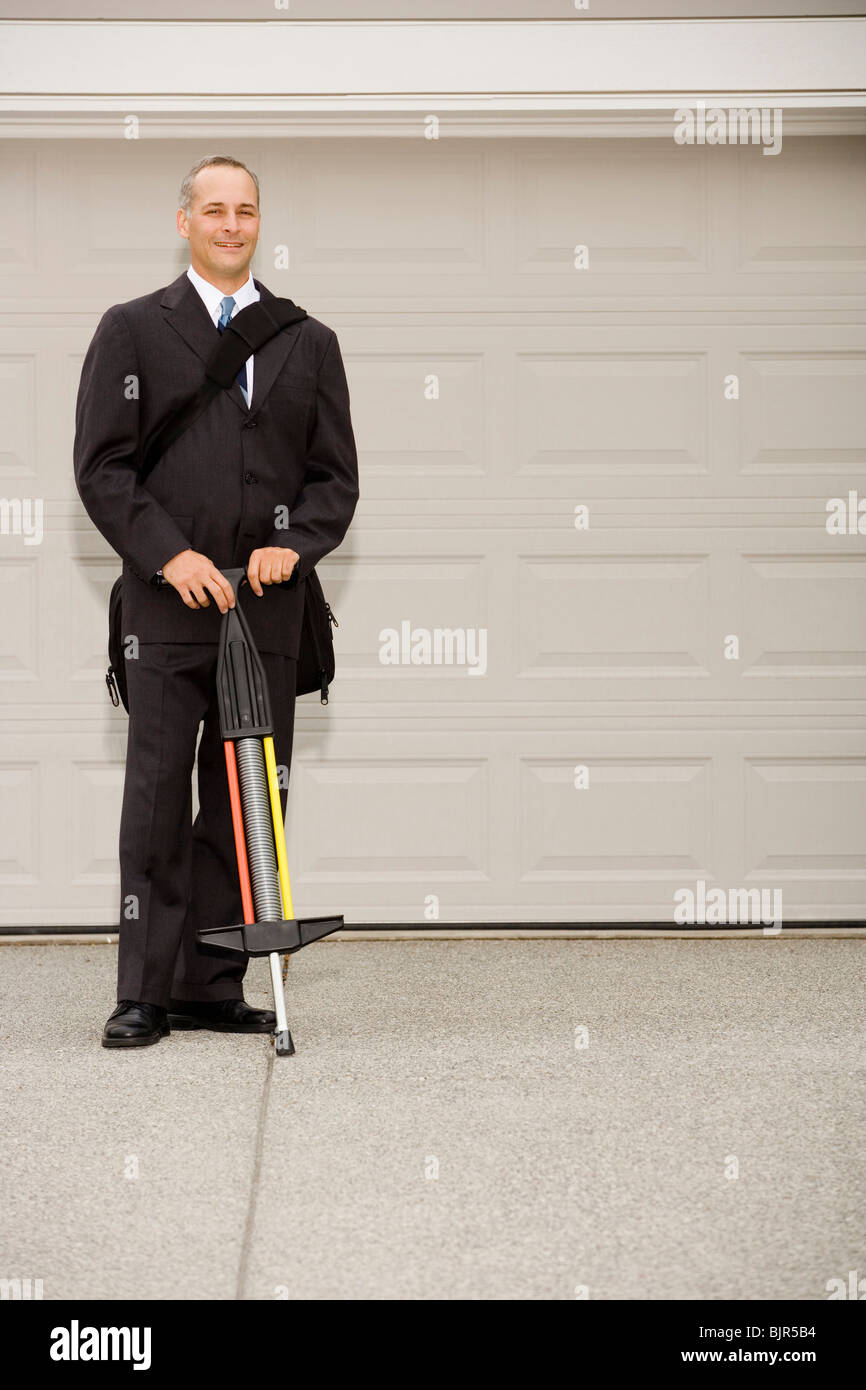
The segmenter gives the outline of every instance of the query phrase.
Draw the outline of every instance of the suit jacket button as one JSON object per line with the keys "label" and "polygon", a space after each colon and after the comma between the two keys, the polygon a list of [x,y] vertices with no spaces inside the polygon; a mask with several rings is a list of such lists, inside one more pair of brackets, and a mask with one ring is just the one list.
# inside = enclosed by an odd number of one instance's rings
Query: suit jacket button
{"label": "suit jacket button", "polygon": [[257,423],[256,421],[247,421],[244,425],[244,429],[251,429],[256,427]]}
{"label": "suit jacket button", "polygon": [[255,476],[251,471],[246,471],[244,475],[244,479],[245,483],[250,484],[255,481]]}

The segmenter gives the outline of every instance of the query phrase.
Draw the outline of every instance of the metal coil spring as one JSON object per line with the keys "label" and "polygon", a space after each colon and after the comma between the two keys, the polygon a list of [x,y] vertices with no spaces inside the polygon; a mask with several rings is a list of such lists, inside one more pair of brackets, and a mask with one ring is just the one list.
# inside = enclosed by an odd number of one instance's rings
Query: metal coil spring
{"label": "metal coil spring", "polygon": [[256,921],[271,921],[284,919],[274,845],[274,833],[262,743],[258,737],[237,739],[235,746],[247,851],[256,917]]}

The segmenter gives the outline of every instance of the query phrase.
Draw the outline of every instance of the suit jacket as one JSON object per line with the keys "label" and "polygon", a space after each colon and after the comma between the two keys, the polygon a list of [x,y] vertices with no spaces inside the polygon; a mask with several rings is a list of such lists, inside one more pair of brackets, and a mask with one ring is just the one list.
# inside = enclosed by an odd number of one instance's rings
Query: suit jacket
{"label": "suit jacket", "polygon": [[[258,649],[298,656],[306,576],[322,558],[340,544],[352,518],[359,495],[357,461],[346,379],[337,336],[312,316],[281,331],[255,354],[252,402],[249,410],[237,382],[217,396],[158,462],[143,486],[136,481],[146,441],[155,429],[204,383],[204,366],[218,340],[217,329],[185,272],[166,288],[109,309],[99,323],[83,364],[77,403],[74,460],[76,486],[90,518],[123,560],[123,629],[143,642],[217,643],[221,616],[212,598],[208,609],[190,610],[172,587],[156,587],[153,576],[176,554],[190,547],[208,556],[219,569],[246,565],[252,550],[264,546],[288,547],[301,556],[289,584],[266,586],[260,599],[245,586],[243,603]],[[256,280],[263,302],[275,296]]]}

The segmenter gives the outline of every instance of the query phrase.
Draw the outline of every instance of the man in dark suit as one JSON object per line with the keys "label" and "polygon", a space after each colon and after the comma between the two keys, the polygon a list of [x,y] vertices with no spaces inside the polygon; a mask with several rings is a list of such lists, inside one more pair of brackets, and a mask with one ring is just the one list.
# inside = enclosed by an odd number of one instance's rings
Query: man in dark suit
{"label": "man in dark suit", "polygon": [[[196,930],[243,920],[215,687],[220,618],[236,598],[221,569],[246,566],[249,582],[242,602],[270,684],[277,764],[290,768],[297,661],[307,574],[344,539],[358,499],[357,461],[344,368],[335,332],[311,317],[284,329],[248,359],[233,386],[219,395],[165,453],[142,485],[136,480],[146,441],[200,386],[219,334],[236,311],[273,295],[249,273],[260,227],[258,181],[244,165],[227,157],[212,157],[194,166],[182,186],[177,231],[190,242],[190,269],[165,289],[109,309],[101,319],[84,361],[77,404],[74,463],[77,488],[91,520],[123,559],[122,606],[130,719],[120,838],[121,901],[117,1007],[104,1027],[104,1046],[139,1046],[159,1041],[173,1026],[237,1032],[272,1032],[275,1014],[246,1005],[241,984],[245,968],[197,950]],[[191,824],[191,778],[200,723],[198,770],[199,814]]]}

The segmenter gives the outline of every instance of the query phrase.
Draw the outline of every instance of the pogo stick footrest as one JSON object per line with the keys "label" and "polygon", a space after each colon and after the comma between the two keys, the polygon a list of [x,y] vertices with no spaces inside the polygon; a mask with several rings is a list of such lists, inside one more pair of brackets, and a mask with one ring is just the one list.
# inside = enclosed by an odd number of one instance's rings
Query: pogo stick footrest
{"label": "pogo stick footrest", "polygon": [[236,957],[268,956],[273,952],[281,954],[291,953],[344,927],[344,918],[340,916],[289,920],[255,922],[198,930],[198,940],[201,948],[211,953]]}

